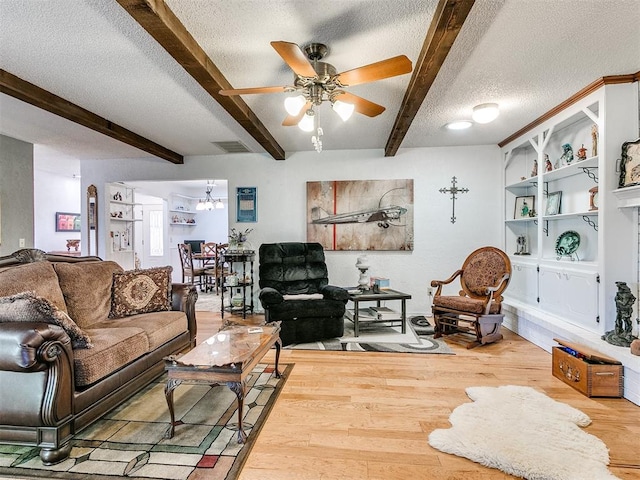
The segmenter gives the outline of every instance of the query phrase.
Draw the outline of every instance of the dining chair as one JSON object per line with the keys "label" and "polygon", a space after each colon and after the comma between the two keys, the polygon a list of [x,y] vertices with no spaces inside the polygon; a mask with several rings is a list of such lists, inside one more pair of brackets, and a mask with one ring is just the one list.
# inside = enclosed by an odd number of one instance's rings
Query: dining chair
{"label": "dining chair", "polygon": [[198,278],[197,285],[199,285],[202,292],[203,289],[204,268],[199,268],[194,265],[193,253],[190,244],[178,244],[178,249],[180,257],[182,269],[182,282],[185,283],[188,278],[188,282],[195,286],[196,282],[196,278]]}
{"label": "dining chair", "polygon": [[205,289],[207,292],[215,289],[216,279],[215,273],[216,257],[216,250],[217,244],[214,242],[205,242],[200,245],[200,253],[197,258],[199,259],[201,265],[204,270],[205,284]]}
{"label": "dining chair", "polygon": [[230,272],[228,263],[224,261],[224,255],[228,248],[228,243],[217,243],[216,246],[215,262],[214,273],[214,282],[216,295],[218,293],[220,288],[224,292],[224,279],[228,276]]}

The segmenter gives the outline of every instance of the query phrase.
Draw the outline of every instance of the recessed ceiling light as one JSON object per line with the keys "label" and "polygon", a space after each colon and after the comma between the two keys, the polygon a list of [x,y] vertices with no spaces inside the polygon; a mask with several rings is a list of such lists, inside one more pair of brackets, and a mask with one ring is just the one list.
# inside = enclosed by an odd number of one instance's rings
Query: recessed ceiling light
{"label": "recessed ceiling light", "polygon": [[472,117],[475,122],[482,124],[488,123],[496,119],[499,114],[499,109],[498,104],[494,103],[486,103],[475,106],[473,109]]}
{"label": "recessed ceiling light", "polygon": [[472,126],[472,122],[468,120],[459,120],[461,121],[456,121],[450,122],[445,125],[446,128],[452,130],[461,130],[466,129]]}

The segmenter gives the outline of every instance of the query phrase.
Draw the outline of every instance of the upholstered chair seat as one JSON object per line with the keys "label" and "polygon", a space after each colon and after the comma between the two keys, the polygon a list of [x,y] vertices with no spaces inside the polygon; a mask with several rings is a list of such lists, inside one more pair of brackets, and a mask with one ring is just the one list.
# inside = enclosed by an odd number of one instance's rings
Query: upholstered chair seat
{"label": "upholstered chair seat", "polygon": [[[480,314],[484,313],[486,306],[486,302],[483,300],[460,296],[441,296],[434,298],[433,305],[437,308],[445,308],[453,310],[457,310],[476,314]],[[499,303],[492,302],[489,309],[489,314],[495,314],[500,313],[501,304]]]}

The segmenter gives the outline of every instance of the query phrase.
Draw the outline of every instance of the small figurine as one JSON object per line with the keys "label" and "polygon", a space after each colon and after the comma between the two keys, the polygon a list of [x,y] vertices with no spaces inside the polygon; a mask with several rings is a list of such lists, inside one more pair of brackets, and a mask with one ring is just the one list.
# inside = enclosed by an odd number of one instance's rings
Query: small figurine
{"label": "small figurine", "polygon": [[529,255],[528,249],[527,246],[527,239],[525,235],[519,235],[517,238],[517,251],[513,254],[518,255]]}
{"label": "small figurine", "polygon": [[533,168],[531,173],[531,177],[536,177],[538,174],[538,164],[537,160],[534,159]]}
{"label": "small figurine", "polygon": [[598,128],[597,124],[594,124],[591,129],[592,143],[592,156],[594,157],[598,155]]}
{"label": "small figurine", "polygon": [[579,160],[585,160],[587,157],[587,150],[584,146],[584,144],[583,143],[581,147],[578,151],[577,156]]}
{"label": "small figurine", "polygon": [[549,159],[549,157],[546,153],[545,155],[545,172],[549,172],[553,170],[553,167]]}
{"label": "small figurine", "polygon": [[632,333],[632,321],[631,319],[634,303],[636,299],[632,293],[626,282],[617,281],[615,283],[618,288],[618,291],[615,297],[616,312],[617,312],[614,330],[606,332],[601,338],[611,344],[619,346],[629,347],[635,338]]}
{"label": "small figurine", "polygon": [[574,158],[573,151],[571,145],[567,143],[562,146],[563,150],[563,154],[560,158],[560,164],[563,165],[570,165]]}

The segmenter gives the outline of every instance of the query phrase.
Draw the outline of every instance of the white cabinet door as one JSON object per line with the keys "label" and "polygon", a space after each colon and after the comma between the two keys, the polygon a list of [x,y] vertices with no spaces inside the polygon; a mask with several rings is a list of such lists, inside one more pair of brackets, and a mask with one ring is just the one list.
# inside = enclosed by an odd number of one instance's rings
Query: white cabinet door
{"label": "white cabinet door", "polygon": [[594,332],[598,333],[600,329],[598,322],[598,274],[595,272],[559,267],[541,265],[539,274],[540,307],[546,311],[559,316],[569,322]]}
{"label": "white cabinet door", "polygon": [[530,263],[512,262],[512,274],[510,282],[505,292],[504,297],[511,298],[532,305],[537,306],[538,288],[538,278],[537,265]]}

